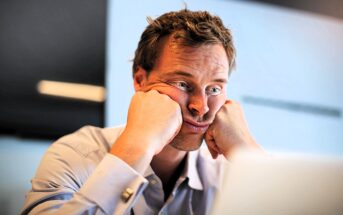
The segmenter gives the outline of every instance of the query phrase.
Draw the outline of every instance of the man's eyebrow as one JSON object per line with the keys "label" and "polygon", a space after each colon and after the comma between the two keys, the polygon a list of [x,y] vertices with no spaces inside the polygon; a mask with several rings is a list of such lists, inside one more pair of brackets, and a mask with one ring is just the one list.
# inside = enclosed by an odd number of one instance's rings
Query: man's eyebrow
{"label": "man's eyebrow", "polygon": [[189,73],[182,71],[176,71],[168,73],[168,75],[178,75],[188,77],[192,77],[194,76],[190,73]]}
{"label": "man's eyebrow", "polygon": [[215,79],[214,82],[225,83],[229,82],[228,81],[227,79],[223,79],[219,78],[221,79]]}
{"label": "man's eyebrow", "polygon": [[[190,78],[194,77],[195,76],[190,73],[182,71],[173,71],[175,72],[170,72],[165,75],[169,76],[178,75]],[[214,82],[226,84],[228,81],[227,79],[223,78],[217,78],[213,80],[212,81]]]}
{"label": "man's eyebrow", "polygon": [[[186,77],[195,77],[190,73],[182,71],[173,71],[175,72],[166,73],[169,75],[178,75]],[[213,82],[223,83],[227,83],[228,81],[227,79],[223,78],[217,78],[219,79],[214,79]]]}

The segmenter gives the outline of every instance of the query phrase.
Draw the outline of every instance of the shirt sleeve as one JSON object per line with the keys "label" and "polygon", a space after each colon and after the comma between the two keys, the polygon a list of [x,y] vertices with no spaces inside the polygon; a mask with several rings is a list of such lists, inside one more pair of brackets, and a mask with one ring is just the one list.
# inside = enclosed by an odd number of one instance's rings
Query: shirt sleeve
{"label": "shirt sleeve", "polygon": [[[80,153],[72,147],[61,144],[57,144],[50,148],[43,158],[35,176],[32,180],[32,190],[27,194],[25,204],[21,214],[127,214],[148,184],[147,180],[119,158],[113,155],[108,153],[97,162],[94,157]],[[95,150],[93,154],[98,153]]]}
{"label": "shirt sleeve", "polygon": [[[148,184],[148,181],[134,170],[122,160],[113,155],[108,154],[99,166],[81,189],[79,193],[99,205],[107,214],[123,214],[127,213],[135,201],[142,193]],[[111,169],[111,171],[107,170]]]}

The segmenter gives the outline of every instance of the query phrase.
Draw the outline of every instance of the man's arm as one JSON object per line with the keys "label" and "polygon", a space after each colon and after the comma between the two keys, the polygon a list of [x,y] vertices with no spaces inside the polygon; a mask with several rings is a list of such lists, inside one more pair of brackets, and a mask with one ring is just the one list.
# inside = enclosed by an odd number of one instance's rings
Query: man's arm
{"label": "man's arm", "polygon": [[[75,133],[62,138],[53,144],[47,151],[42,160],[35,176],[32,180],[32,190],[27,194],[24,208],[21,214],[79,214],[87,212],[91,214],[111,214],[115,211],[120,214],[130,209],[135,198],[140,195],[147,183],[146,179],[117,157],[107,153],[108,145],[101,144],[97,141],[104,139],[100,134],[100,129],[96,129],[89,127],[85,127]],[[129,186],[134,193],[128,201],[122,198],[123,191]]]}
{"label": "man's arm", "polygon": [[85,138],[86,132],[71,140],[73,146],[64,143],[54,144],[47,152],[42,161],[35,177],[32,181],[32,191],[28,194],[24,208],[23,213],[42,214],[46,213],[53,214],[77,214],[87,212],[105,214],[123,214],[131,209],[134,202],[142,193],[147,183],[142,175],[148,167],[153,156],[161,151],[165,145],[169,143],[179,131],[182,123],[181,111],[179,105],[167,96],[154,91],[136,93],[133,97],[130,105],[127,124],[124,130],[105,157],[99,162],[92,158],[92,153],[99,153],[96,147],[92,150],[87,149],[89,141],[94,141],[94,137]]}
{"label": "man's arm", "polygon": [[228,159],[233,152],[238,149],[245,149],[262,151],[261,147],[256,143],[248,128],[247,122],[246,122],[242,108],[237,102],[231,100],[227,100],[225,104],[221,108],[216,115],[214,122],[211,125],[205,135],[205,140],[211,154],[214,159],[220,154],[222,154]]}

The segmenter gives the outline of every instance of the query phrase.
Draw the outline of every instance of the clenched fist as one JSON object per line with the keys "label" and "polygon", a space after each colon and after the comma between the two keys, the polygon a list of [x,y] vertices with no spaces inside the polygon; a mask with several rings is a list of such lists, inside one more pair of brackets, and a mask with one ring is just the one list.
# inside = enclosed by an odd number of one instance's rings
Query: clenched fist
{"label": "clenched fist", "polygon": [[146,168],[150,163],[152,157],[160,152],[178,133],[182,124],[182,115],[180,105],[166,95],[162,94],[155,90],[145,92],[139,91],[138,90],[132,98],[128,113],[128,117],[126,126],[123,132],[116,142],[114,143],[110,152],[123,160],[139,172],[144,172]]}
{"label": "clenched fist", "polygon": [[261,150],[259,145],[255,142],[249,131],[244,115],[242,108],[239,104],[231,100],[227,100],[226,102],[217,113],[215,118],[213,122],[205,134],[205,140],[209,150],[214,160],[219,154],[223,154],[227,159],[233,151],[240,148],[257,149]]}
{"label": "clenched fist", "polygon": [[166,95],[158,93],[155,89],[147,92],[137,92],[132,98],[128,113],[127,125],[125,130],[143,139],[147,139],[151,145],[146,147],[152,147],[156,149],[155,154],[161,151],[164,146],[166,145],[174,138],[181,128],[182,120],[181,108],[178,104]]}

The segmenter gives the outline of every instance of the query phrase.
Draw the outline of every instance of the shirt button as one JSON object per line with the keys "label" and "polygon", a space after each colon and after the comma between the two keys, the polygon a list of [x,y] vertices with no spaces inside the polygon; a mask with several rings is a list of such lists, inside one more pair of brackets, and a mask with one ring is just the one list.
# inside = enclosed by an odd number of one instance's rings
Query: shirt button
{"label": "shirt button", "polygon": [[151,185],[156,185],[157,183],[158,182],[154,179],[151,179],[150,182]]}
{"label": "shirt button", "polygon": [[134,191],[130,188],[126,188],[126,189],[122,194],[121,196],[123,201],[126,202],[128,202],[132,195],[133,195]]}

